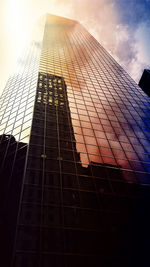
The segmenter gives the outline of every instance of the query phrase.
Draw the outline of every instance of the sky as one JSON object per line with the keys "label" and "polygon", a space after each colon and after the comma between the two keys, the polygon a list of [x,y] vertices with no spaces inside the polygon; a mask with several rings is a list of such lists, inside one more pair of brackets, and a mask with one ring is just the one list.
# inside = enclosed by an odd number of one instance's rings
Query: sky
{"label": "sky", "polygon": [[118,62],[130,75],[138,84],[144,68],[150,68],[150,0],[70,0],[0,0],[0,23],[1,27],[0,34],[0,95],[5,85],[7,80],[15,68],[17,59],[22,52],[26,42],[32,38],[32,32],[35,23],[39,17],[46,13],[49,13],[77,20],[85,26],[85,27]]}

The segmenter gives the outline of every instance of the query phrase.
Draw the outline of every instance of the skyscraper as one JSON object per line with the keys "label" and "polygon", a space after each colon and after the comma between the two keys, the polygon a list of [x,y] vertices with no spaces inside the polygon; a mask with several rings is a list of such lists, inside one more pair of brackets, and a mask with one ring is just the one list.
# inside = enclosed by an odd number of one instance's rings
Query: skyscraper
{"label": "skyscraper", "polygon": [[35,38],[19,62],[19,67],[14,76],[9,79],[1,99],[1,124],[0,128],[1,140],[0,148],[1,166],[1,200],[0,204],[1,214],[1,265],[15,267],[91,266],[140,266],[148,263],[149,241],[148,235],[149,221],[150,149],[150,133],[149,120],[150,100],[122,68],[88,32],[82,25],[75,21],[51,15],[46,15],[37,27]]}

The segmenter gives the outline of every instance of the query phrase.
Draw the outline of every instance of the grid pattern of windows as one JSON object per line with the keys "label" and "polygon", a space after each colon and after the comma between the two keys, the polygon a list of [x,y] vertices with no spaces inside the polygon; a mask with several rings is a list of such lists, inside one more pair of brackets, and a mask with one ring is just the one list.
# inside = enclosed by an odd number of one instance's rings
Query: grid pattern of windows
{"label": "grid pattern of windows", "polygon": [[[20,65],[23,64],[24,66],[20,66],[21,69],[19,74],[16,74],[9,79],[1,98],[1,109],[0,116],[1,120],[0,129],[0,134],[13,135],[17,141],[21,141],[27,143],[28,143],[32,117],[34,103],[37,83],[37,76],[39,64],[40,52],[40,48],[38,48],[36,42],[33,42],[24,58],[22,59],[24,63],[21,62]],[[33,60],[34,57],[34,62]]]}
{"label": "grid pattern of windows", "polygon": [[[128,75],[86,30],[78,22],[47,14],[39,68],[35,63],[35,70],[36,90],[34,86],[32,100],[30,102],[29,91],[26,99],[27,103],[32,102],[32,106],[29,129],[30,137],[26,159],[26,166],[21,184],[20,196],[15,239],[13,243],[13,254],[11,267],[50,267],[100,266],[104,267],[117,266],[134,266],[141,261],[141,267],[144,259],[148,260],[147,247],[148,242],[147,231],[149,227],[149,187],[150,179],[149,116],[150,102],[148,98]],[[7,124],[2,130],[2,139],[7,143],[12,144],[11,140],[17,140],[17,146],[20,150],[27,146],[28,140],[21,138],[24,124],[18,124],[19,129],[19,137],[7,129]],[[22,159],[19,154],[18,160]]]}
{"label": "grid pattern of windows", "polygon": [[127,181],[145,184],[149,184],[150,158],[150,126],[150,119],[149,115],[150,103],[149,99],[128,75],[86,30],[80,24],[73,21],[68,21],[61,18],[49,17],[48,15],[46,25],[40,64],[40,71],[63,77],[67,86],[67,92],[77,150],[80,154],[80,158],[84,167],[91,162],[120,166],[124,173],[124,177]]}
{"label": "grid pattern of windows", "polygon": [[43,18],[36,32],[33,35],[33,41],[21,56],[18,62],[18,65],[13,76],[9,78],[0,100],[0,218],[0,237],[1,235],[0,248],[1,252],[0,259],[0,265],[5,266],[9,266],[13,244],[12,239],[13,241],[16,225],[16,220],[18,212],[20,193],[21,189],[25,163],[27,156],[27,152],[31,127],[36,91],[40,58],[42,40],[42,25],[44,21]]}

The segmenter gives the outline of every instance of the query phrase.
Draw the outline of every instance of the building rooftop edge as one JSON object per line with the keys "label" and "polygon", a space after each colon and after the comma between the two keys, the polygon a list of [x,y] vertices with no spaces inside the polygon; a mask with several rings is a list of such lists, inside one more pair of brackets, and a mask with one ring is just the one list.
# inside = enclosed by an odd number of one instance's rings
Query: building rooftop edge
{"label": "building rooftop edge", "polygon": [[58,18],[66,20],[76,22],[74,23],[79,23],[79,21],[69,18],[62,16],[57,15],[48,13],[45,13],[46,18],[48,16],[49,16]]}

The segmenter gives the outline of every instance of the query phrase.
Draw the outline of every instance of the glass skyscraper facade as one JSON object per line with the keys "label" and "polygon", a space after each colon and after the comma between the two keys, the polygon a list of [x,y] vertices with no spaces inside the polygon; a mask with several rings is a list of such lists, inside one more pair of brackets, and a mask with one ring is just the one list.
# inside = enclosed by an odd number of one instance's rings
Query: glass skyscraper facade
{"label": "glass skyscraper facade", "polygon": [[0,177],[1,247],[1,265],[5,267],[45,267],[103,266],[147,266],[148,261],[149,243],[148,231],[150,220],[149,208],[150,192],[150,100],[138,86],[123,69],[87,31],[79,22],[51,15],[46,15],[39,23],[34,40],[18,63],[19,67],[15,74],[9,79],[1,98],[0,152],[1,170]]}

